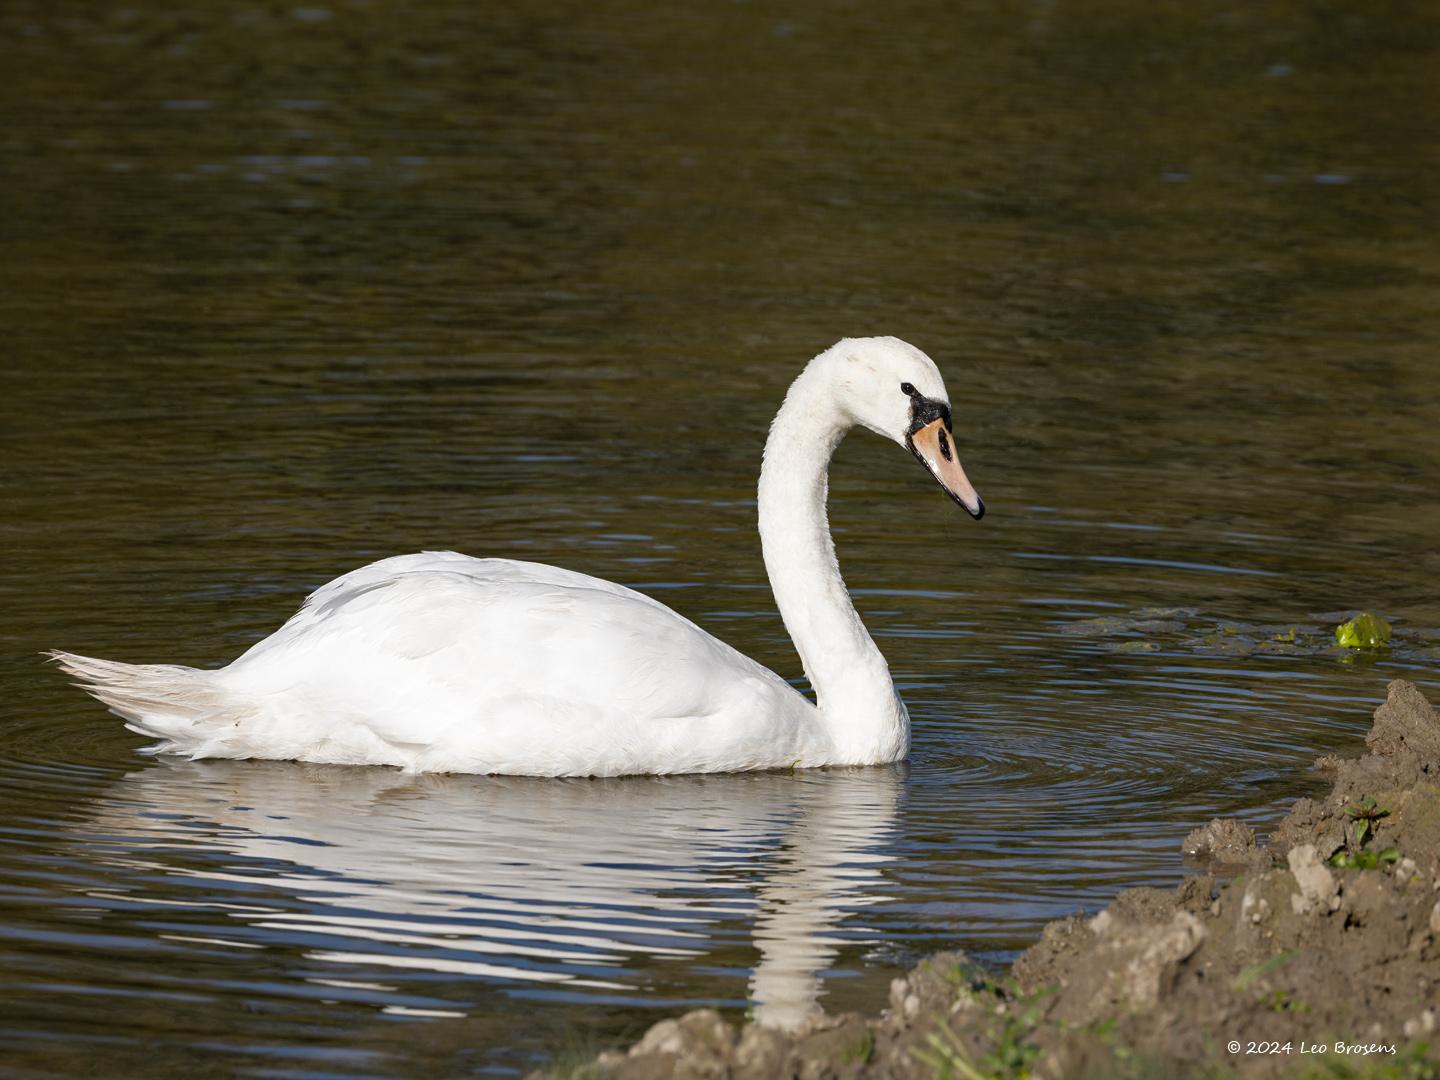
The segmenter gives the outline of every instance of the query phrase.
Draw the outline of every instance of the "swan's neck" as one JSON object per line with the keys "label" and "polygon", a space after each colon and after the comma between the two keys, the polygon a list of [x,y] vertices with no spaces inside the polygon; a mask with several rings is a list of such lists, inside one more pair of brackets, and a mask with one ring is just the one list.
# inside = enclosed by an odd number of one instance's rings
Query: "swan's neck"
{"label": "swan's neck", "polygon": [[896,760],[908,752],[909,718],[892,684],[886,661],[863,625],[840,574],[826,515],[829,463],[834,450],[853,423],[837,406],[824,369],[814,364],[795,381],[773,423],[766,446],[759,486],[759,525],[766,567],[782,618],[816,694],[821,720],[832,742],[835,764],[872,764]]}

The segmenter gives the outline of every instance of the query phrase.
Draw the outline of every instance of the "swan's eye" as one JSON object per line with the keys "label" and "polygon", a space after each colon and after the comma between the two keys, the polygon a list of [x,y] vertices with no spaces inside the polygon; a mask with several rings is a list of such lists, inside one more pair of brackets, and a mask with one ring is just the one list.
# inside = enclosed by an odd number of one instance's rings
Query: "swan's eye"
{"label": "swan's eye", "polygon": [[917,392],[913,384],[906,382],[902,382],[900,386],[901,391],[906,395],[911,397],[915,396]]}

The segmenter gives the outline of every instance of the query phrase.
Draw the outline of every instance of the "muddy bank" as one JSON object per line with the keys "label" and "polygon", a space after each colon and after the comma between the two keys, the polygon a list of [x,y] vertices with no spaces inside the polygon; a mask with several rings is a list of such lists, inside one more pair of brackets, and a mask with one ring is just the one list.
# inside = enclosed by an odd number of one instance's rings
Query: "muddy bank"
{"label": "muddy bank", "polygon": [[1263,848],[1241,822],[1211,822],[1184,839],[1185,850],[1208,867],[1172,891],[1141,888],[1123,892],[1099,915],[1053,921],[1006,975],[989,972],[957,952],[935,956],[892,984],[888,1009],[875,1019],[851,1015],[823,1019],[803,1031],[785,1033],[749,1024],[738,1030],[709,1009],[658,1023],[633,1048],[605,1053],[569,1074],[630,1080],[667,1078],[992,1077],[1400,1077],[1415,1080],[1440,1077],[1440,717],[1412,684],[1396,680],[1375,715],[1364,757],[1316,762],[1334,781],[1325,799],[1300,799]]}

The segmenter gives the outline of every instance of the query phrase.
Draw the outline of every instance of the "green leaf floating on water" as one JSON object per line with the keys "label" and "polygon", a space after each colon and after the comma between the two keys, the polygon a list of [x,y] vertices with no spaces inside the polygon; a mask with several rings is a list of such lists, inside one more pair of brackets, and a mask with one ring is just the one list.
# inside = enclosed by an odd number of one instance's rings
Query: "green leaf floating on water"
{"label": "green leaf floating on water", "polygon": [[1348,648],[1377,648],[1388,644],[1391,637],[1391,627],[1384,619],[1366,611],[1337,626],[1335,630],[1335,641],[1341,646]]}

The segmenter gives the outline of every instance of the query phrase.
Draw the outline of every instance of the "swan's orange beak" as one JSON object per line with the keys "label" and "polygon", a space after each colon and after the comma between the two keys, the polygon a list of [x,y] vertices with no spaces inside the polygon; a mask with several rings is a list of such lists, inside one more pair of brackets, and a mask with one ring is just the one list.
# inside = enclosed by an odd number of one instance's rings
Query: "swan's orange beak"
{"label": "swan's orange beak", "polygon": [[949,495],[975,519],[980,520],[985,512],[984,503],[969,481],[958,459],[951,432],[947,430],[943,419],[937,419],[907,436],[907,444],[916,457],[925,465]]}

